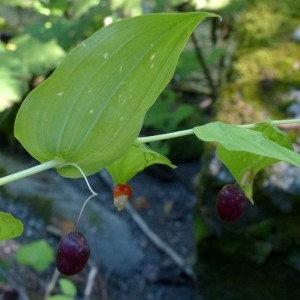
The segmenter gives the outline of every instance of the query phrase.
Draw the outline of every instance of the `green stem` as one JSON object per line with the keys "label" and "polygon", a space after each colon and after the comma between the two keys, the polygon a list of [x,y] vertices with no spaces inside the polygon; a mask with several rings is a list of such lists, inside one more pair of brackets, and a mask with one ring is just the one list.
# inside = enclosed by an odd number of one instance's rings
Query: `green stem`
{"label": "green stem", "polygon": [[155,141],[157,141],[174,138],[190,135],[194,134],[194,133],[193,129],[189,129],[187,130],[177,131],[175,132],[163,134],[152,136],[145,137],[141,137],[137,138],[136,142],[139,144],[147,143]]}
{"label": "green stem", "polygon": [[[56,160],[52,160],[47,162],[46,162],[25,170],[0,178],[0,186],[4,185],[23,178],[30,176],[49,169],[62,167],[65,163],[64,161]],[[163,134],[153,136],[143,137],[137,138],[136,143],[138,144],[142,144],[157,141],[181,137],[194,134],[194,128],[190,129]],[[283,125],[300,123],[300,119],[288,119],[286,120],[272,120],[266,121],[273,125]],[[259,123],[255,123],[251,124],[239,125],[238,126],[249,129],[254,127]],[[90,188],[93,195],[97,194]]]}
{"label": "green stem", "polygon": [[78,169],[78,170],[81,174],[85,181],[92,195],[98,195],[91,187],[87,178],[85,174],[81,168],[80,167],[80,166],[74,163],[66,163],[59,167],[72,166]]}
{"label": "green stem", "polygon": [[[268,122],[273,125],[277,126],[278,125],[282,125],[295,124],[300,123],[300,119],[285,119],[283,120],[269,120],[265,121]],[[250,129],[256,126],[258,124],[263,122],[259,122],[257,123],[247,124],[241,125],[237,125],[244,128]]]}
{"label": "green stem", "polygon": [[57,160],[52,160],[46,162],[19,172],[0,178],[0,186],[4,185],[23,178],[30,176],[49,169],[54,168],[60,167],[64,162]]}
{"label": "green stem", "polygon": [[[194,134],[194,130],[192,129],[188,129],[186,130],[178,131],[170,133],[163,134],[151,136],[137,138],[136,143],[141,144],[146,143],[163,140],[181,137]],[[270,120],[266,121],[273,125],[277,126],[278,125],[283,125],[300,123],[300,119],[286,119],[284,120]],[[247,124],[241,125],[237,125],[237,126],[249,129],[254,128],[257,124],[261,123],[259,122],[257,123]]]}

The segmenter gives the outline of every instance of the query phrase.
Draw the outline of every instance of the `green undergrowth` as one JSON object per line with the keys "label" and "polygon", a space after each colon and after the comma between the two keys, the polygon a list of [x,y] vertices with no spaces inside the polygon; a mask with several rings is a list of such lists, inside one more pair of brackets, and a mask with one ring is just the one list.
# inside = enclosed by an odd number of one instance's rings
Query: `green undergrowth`
{"label": "green undergrowth", "polygon": [[260,300],[264,299],[283,300],[281,299],[297,300],[299,296],[299,288],[300,280],[297,270],[290,268],[286,262],[282,261],[280,255],[274,255],[262,265],[253,264],[251,260],[244,259],[239,256],[221,254],[217,251],[206,249],[206,251],[199,253],[199,256],[205,258],[205,263],[201,264],[199,271],[201,275],[199,289],[206,299],[215,300],[213,299],[236,300]]}
{"label": "green undergrowth", "polygon": [[272,1],[245,1],[245,10],[237,16],[234,26],[233,34],[234,38],[239,42],[235,52],[235,56],[229,76],[229,82],[222,87],[220,93],[220,97],[215,108],[215,119],[236,123],[267,118],[281,118],[285,116],[285,109],[292,100],[289,95],[289,91],[293,88],[300,88],[300,69],[296,66],[300,58],[299,44],[291,39],[292,34],[298,24],[299,12],[296,8],[298,4],[293,1],[276,2]]}

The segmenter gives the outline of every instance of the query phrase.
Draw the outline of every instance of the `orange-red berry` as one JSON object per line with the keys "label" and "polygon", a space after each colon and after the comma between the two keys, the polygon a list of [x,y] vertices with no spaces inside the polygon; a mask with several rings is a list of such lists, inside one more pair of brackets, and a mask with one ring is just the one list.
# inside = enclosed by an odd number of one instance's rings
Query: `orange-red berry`
{"label": "orange-red berry", "polygon": [[113,194],[114,196],[115,197],[123,195],[129,197],[132,195],[132,187],[131,189],[130,185],[126,184],[117,184],[114,188]]}

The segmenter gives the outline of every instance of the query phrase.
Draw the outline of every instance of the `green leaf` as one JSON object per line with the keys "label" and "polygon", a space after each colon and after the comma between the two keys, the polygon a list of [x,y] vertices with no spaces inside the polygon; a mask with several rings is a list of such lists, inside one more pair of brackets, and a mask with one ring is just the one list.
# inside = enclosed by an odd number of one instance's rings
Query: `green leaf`
{"label": "green leaf", "polygon": [[0,97],[0,112],[12,106],[13,102],[19,101],[28,89],[28,81],[30,77],[30,73],[27,67],[22,60],[13,55],[11,51],[7,51],[5,49],[2,51],[0,51],[0,66],[1,64],[0,72],[0,88],[1,92]]}
{"label": "green leaf", "polygon": [[[57,46],[59,46],[66,51],[67,51],[74,47],[82,38],[85,34],[86,27],[86,23],[84,19],[75,19],[65,18],[61,16],[49,16],[46,24],[44,19],[31,23],[24,29],[24,33],[29,35],[33,38],[43,43],[56,42]],[[59,4],[63,1],[59,0]],[[53,1],[52,0],[50,4],[52,5]],[[57,47],[57,52],[59,49]]]}
{"label": "green leaf", "polygon": [[151,150],[149,147],[144,144],[138,145],[133,145],[127,153],[119,159],[115,161],[105,168],[109,171],[115,185],[121,183],[125,184],[134,176],[138,173],[143,170],[147,167],[153,164],[163,164],[173,168],[176,168],[169,159],[156,152]]}
{"label": "green leaf", "polygon": [[225,124],[221,122],[214,122],[199,126],[194,128],[194,132],[199,139],[209,142],[213,142],[214,141],[219,143],[228,150],[237,151],[243,151],[276,159],[280,161],[284,161],[300,168],[300,155],[291,150],[281,146],[269,139],[261,132],[241,127],[240,125]]}
{"label": "green leaf", "polygon": [[46,269],[54,260],[54,252],[52,247],[44,240],[38,240],[26,245],[21,246],[17,252],[15,258],[18,263],[24,265],[30,266],[36,270],[38,271],[42,271]]}
{"label": "green leaf", "polygon": [[[72,1],[72,4],[68,11],[70,11],[70,13],[72,16],[72,17],[76,19],[88,12],[88,10],[95,6],[99,5],[99,0],[98,1],[92,0],[86,0],[84,1],[79,0],[75,1]],[[59,3],[63,1],[58,1]],[[103,10],[103,7],[100,9]],[[105,6],[104,4],[103,6]]]}
{"label": "green leaf", "polygon": [[253,129],[249,129],[236,125],[226,124],[219,122],[215,122],[194,128],[195,135],[202,140],[209,142],[219,142],[217,153],[221,161],[226,165],[233,176],[238,182],[248,198],[252,200],[252,188],[254,177],[262,168],[279,161],[283,161],[291,164],[300,167],[300,155],[294,152],[291,144],[283,134],[276,128],[271,126],[267,123],[258,123]]}
{"label": "green leaf", "polygon": [[51,40],[46,42],[42,42],[33,37],[28,34],[24,34],[15,38],[10,41],[10,45],[15,45],[13,46],[17,48],[14,52],[15,57],[18,57],[23,63],[23,64],[27,65],[29,69],[33,74],[38,75],[44,74],[48,72],[53,70],[62,60],[65,55],[64,50],[55,42],[57,41]]}
{"label": "green leaf", "polygon": [[[232,151],[228,150],[222,146],[218,144],[217,153],[219,158],[227,167],[235,179],[239,184],[244,191],[247,197],[252,200],[252,192],[253,182],[256,175],[259,171],[268,166],[279,161],[278,159],[270,158],[265,156],[253,154],[248,152],[240,151]],[[257,131],[262,132],[265,137],[283,147],[288,149],[292,149],[292,145],[285,135],[276,127],[274,127],[267,123],[261,123],[252,129]]]}
{"label": "green leaf", "polygon": [[[145,127],[149,127],[154,128],[163,132],[168,132],[177,130],[179,124],[186,119],[193,113],[194,109],[192,105],[185,104],[181,104],[175,105],[175,94],[169,91],[169,94],[166,93],[166,99],[156,102],[149,110],[146,115],[143,125]],[[171,113],[172,117],[169,117]]]}
{"label": "green leaf", "polygon": [[0,4],[3,5],[11,6],[26,7],[32,7],[32,5],[31,1],[17,0],[1,0]]}
{"label": "green leaf", "polygon": [[[216,15],[205,13],[179,13],[177,14],[150,14],[127,19],[116,22],[102,29],[87,39],[70,52],[61,64],[50,77],[27,96],[20,109],[15,122],[15,135],[30,154],[40,162],[44,162],[55,159],[77,164],[82,168],[86,175],[90,175],[100,170],[122,156],[128,151],[140,132],[145,114],[171,79],[174,72],[179,55],[197,24],[207,17]],[[62,175],[68,177],[82,177],[75,168],[66,166],[57,171]]]}
{"label": "green leaf", "polygon": [[5,212],[0,212],[0,241],[1,241],[14,238],[22,234],[23,230],[23,225],[21,221],[15,218],[10,214],[4,213]]}
{"label": "green leaf", "polygon": [[74,284],[71,280],[65,278],[61,278],[59,281],[59,284],[63,294],[73,297],[75,297],[77,292],[76,286]]}

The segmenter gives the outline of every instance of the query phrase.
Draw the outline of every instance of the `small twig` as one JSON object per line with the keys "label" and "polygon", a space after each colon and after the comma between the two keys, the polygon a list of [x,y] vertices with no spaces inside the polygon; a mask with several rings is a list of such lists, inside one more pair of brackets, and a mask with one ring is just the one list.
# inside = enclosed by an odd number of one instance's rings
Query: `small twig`
{"label": "small twig", "polygon": [[191,38],[192,41],[194,46],[196,55],[201,67],[202,67],[204,73],[211,91],[213,101],[217,100],[216,99],[216,88],[213,80],[209,69],[206,64],[204,56],[200,47],[198,43],[194,33],[192,33]]}
{"label": "small twig", "polygon": [[56,284],[60,274],[59,273],[57,269],[55,269],[55,270],[50,281],[46,287],[44,296],[44,300],[48,300],[47,299],[51,294]]}
{"label": "small twig", "polygon": [[10,275],[10,279],[14,288],[15,288],[19,295],[20,300],[30,300],[28,296],[27,295],[25,288],[17,282],[16,281],[13,277],[14,276]]}
{"label": "small twig", "polygon": [[92,291],[93,286],[96,275],[98,271],[98,269],[94,266],[93,265],[88,275],[87,281],[84,293],[84,300],[88,300]]}
{"label": "small twig", "polygon": [[135,210],[130,203],[127,203],[126,208],[126,209],[131,216],[131,217],[143,232],[155,246],[167,254],[176,264],[179,267],[183,270],[185,274],[194,279],[195,277],[193,270],[189,265],[187,265],[183,258],[172,248],[153,232],[145,222],[139,215]]}
{"label": "small twig", "polygon": [[[183,258],[173,249],[153,232],[145,222],[138,214],[135,210],[130,203],[127,203],[125,209],[130,215],[132,219],[141,230],[155,246],[161,250],[165,253],[170,256],[170,257],[176,264],[176,265],[184,271],[184,273],[193,279],[195,279],[194,270],[190,267],[192,266],[187,265]],[[101,176],[98,172],[98,175],[104,182],[109,188],[111,188],[111,184],[107,178],[103,176]]]}

